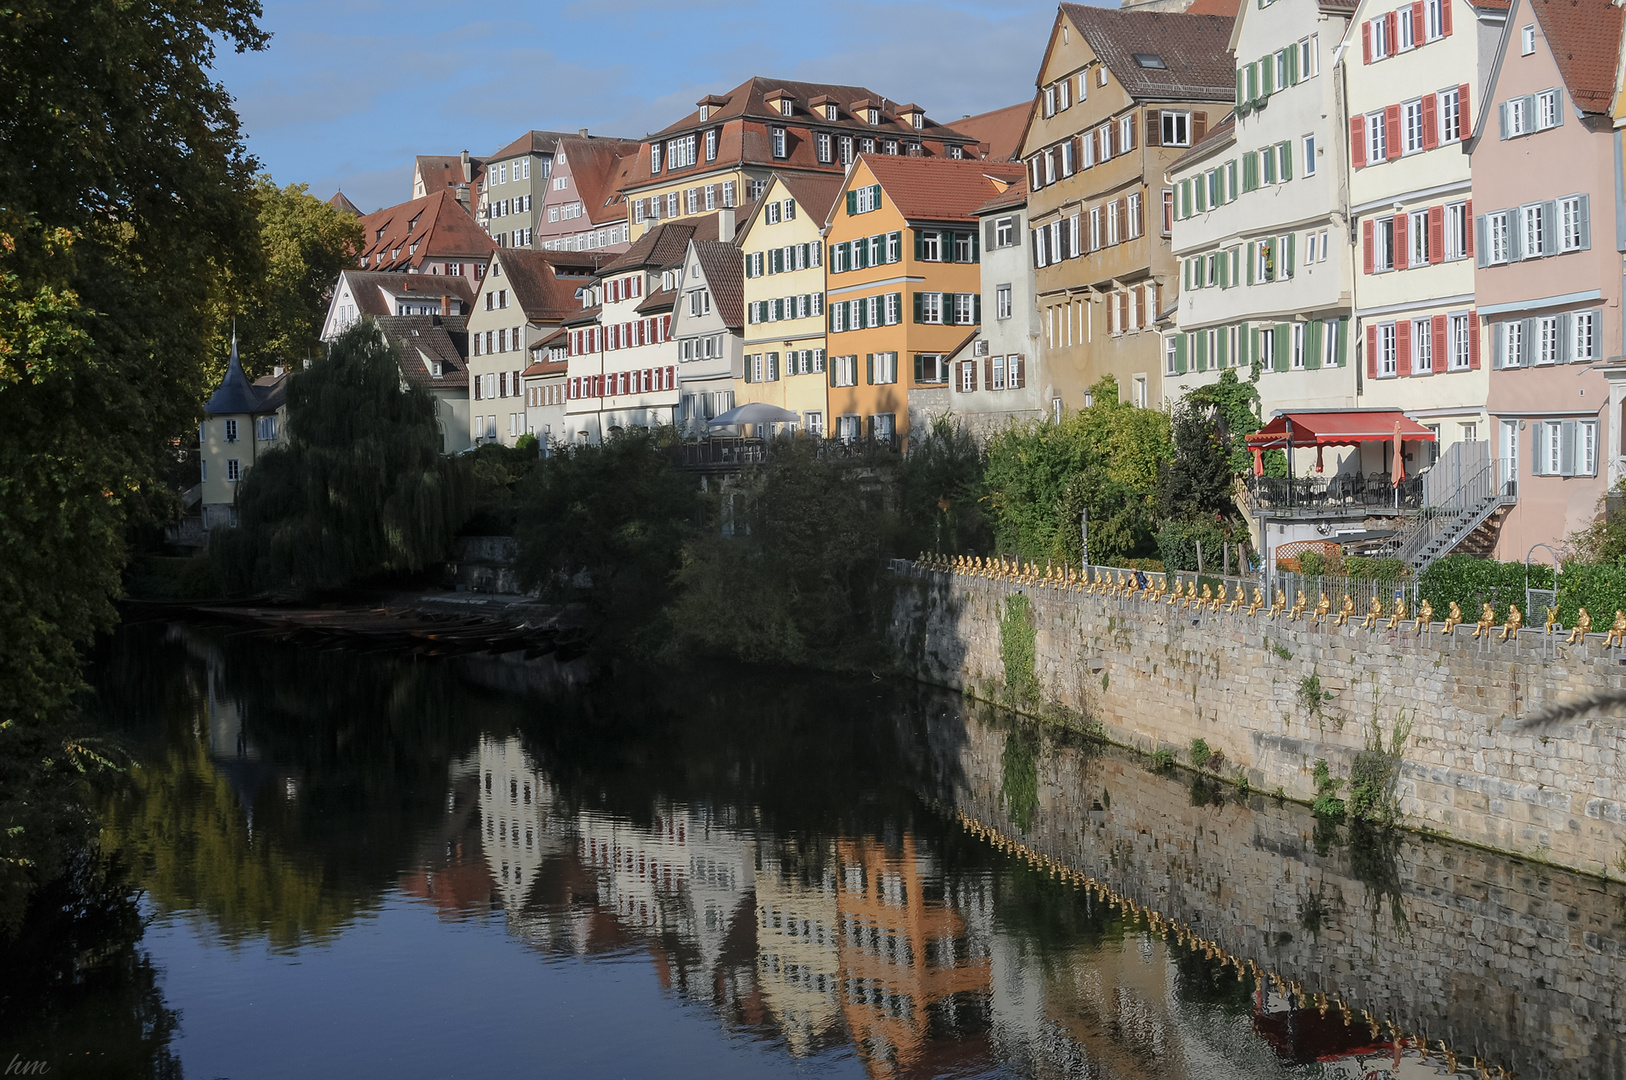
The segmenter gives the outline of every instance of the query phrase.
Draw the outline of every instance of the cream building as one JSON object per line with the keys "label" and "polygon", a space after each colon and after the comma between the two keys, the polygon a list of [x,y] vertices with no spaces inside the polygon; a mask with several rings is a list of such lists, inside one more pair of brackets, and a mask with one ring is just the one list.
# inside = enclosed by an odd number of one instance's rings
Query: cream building
{"label": "cream building", "polygon": [[680,428],[685,435],[706,435],[708,420],[732,407],[735,378],[742,368],[742,316],[740,251],[734,244],[712,240],[691,240],[680,268],[667,274],[663,283],[676,294],[671,330],[678,356],[678,378],[681,401]]}
{"label": "cream building", "polygon": [[261,454],[283,442],[286,413],[286,376],[279,367],[275,375],[250,383],[241,367],[234,333],[228,365],[223,382],[205,405],[206,418],[199,423],[200,451],[201,516],[204,529],[236,526],[236,489]]}
{"label": "cream building", "polygon": [[744,362],[734,386],[736,403],[765,402],[797,413],[804,431],[819,437],[829,433],[826,366],[825,273],[823,254],[823,225],[842,186],[839,178],[775,174],[746,224],[739,243],[743,258],[745,319]]}

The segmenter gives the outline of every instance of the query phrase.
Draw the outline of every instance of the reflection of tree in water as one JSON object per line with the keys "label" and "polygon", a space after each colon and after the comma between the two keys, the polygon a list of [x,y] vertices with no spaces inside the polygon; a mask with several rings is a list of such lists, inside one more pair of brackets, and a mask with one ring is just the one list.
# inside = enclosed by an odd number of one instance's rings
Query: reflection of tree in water
{"label": "reflection of tree in water", "polygon": [[1403,839],[1399,830],[1373,824],[1357,818],[1349,825],[1349,855],[1352,875],[1366,886],[1372,904],[1371,917],[1373,930],[1377,929],[1384,905],[1387,900],[1391,926],[1400,937],[1409,935],[1409,921],[1403,902],[1399,855]]}
{"label": "reflection of tree in water", "polygon": [[1038,804],[1037,755],[1041,747],[1041,737],[1037,730],[1016,723],[1007,731],[1002,757],[1002,797],[1011,821],[1023,832],[1027,832],[1031,827]]}

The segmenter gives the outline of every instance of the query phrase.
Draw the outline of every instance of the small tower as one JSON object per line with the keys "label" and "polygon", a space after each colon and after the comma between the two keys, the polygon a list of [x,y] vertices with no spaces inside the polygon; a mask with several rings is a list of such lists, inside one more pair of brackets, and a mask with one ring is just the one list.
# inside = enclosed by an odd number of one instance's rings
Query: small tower
{"label": "small tower", "polygon": [[236,526],[236,488],[261,453],[281,443],[286,409],[286,375],[281,372],[250,383],[241,365],[234,326],[230,356],[223,381],[203,408],[207,416],[199,425],[202,523],[205,529]]}

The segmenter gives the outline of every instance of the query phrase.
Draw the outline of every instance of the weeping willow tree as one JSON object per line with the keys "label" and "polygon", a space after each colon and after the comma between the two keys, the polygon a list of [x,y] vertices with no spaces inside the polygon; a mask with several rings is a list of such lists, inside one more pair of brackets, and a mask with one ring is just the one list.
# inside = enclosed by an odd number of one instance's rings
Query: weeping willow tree
{"label": "weeping willow tree", "polygon": [[289,378],[286,446],[265,453],[245,477],[237,496],[239,528],[218,534],[214,542],[228,589],[237,592],[289,586],[308,588],[334,587],[382,573],[418,570],[439,559],[468,512],[470,485],[465,463],[442,457],[435,402],[427,392],[402,382],[397,351],[370,322],[362,322],[334,341],[327,358]]}

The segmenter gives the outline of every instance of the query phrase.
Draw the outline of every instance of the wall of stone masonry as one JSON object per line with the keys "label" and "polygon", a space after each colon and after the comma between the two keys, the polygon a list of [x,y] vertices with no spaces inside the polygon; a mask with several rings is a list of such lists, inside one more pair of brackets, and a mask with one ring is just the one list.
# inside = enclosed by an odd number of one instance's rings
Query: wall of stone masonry
{"label": "wall of stone masonry", "polygon": [[[1533,727],[1521,722],[1545,709],[1606,691],[1626,692],[1626,667],[1593,636],[1587,646],[1542,648],[1541,634],[1527,630],[1508,643],[1471,639],[1471,625],[1447,637],[1435,629],[1418,635],[1411,622],[1396,630],[1312,625],[1311,621],[1207,612],[1194,617],[1186,608],[912,569],[898,575],[891,631],[907,666],[920,679],[997,701],[1006,697],[999,628],[1007,597],[1020,591],[1029,597],[1041,698],[1028,711],[1065,710],[1098,722],[1110,740],[1146,751],[1170,749],[1180,761],[1197,737],[1224,754],[1223,774],[1245,773],[1253,788],[1305,800],[1314,797],[1313,762],[1325,757],[1335,776],[1344,777],[1376,731],[1387,743],[1398,722],[1410,723],[1397,793],[1408,824],[1460,840],[1593,873],[1620,873],[1626,850],[1626,734],[1626,706]],[[1331,695],[1318,712],[1308,708],[1302,690],[1312,676]]]}
{"label": "wall of stone masonry", "polygon": [[1046,744],[1037,752],[1038,804],[1025,831],[1014,824],[1002,792],[1007,726],[992,722],[987,708],[973,704],[899,735],[910,750],[924,757],[925,795],[1213,940],[1228,954],[1349,1006],[1360,1025],[1360,1009],[1408,1034],[1443,1040],[1466,1061],[1471,1054],[1522,1077],[1626,1077],[1626,1000],[1626,909],[1620,884],[1404,832],[1387,852],[1355,854],[1347,829],[1318,851],[1315,820],[1306,808],[1261,795],[1194,801],[1188,772],[1156,775],[1125,753]]}

